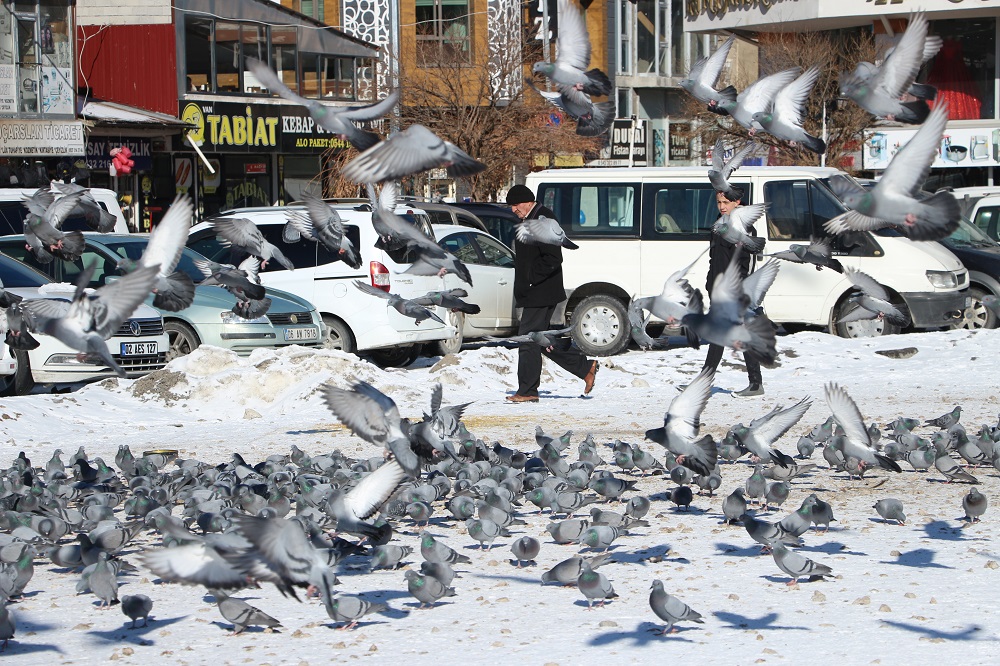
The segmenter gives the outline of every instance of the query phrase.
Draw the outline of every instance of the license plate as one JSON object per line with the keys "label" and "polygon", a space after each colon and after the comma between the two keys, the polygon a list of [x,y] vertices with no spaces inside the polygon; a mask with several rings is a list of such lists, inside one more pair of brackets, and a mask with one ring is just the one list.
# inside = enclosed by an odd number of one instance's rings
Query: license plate
{"label": "license plate", "polygon": [[318,339],[318,329],[314,327],[307,328],[286,328],[284,332],[284,337],[285,341],[307,340],[314,340]]}
{"label": "license plate", "polygon": [[158,352],[157,341],[149,341],[147,342],[127,342],[121,343],[121,356],[156,355]]}

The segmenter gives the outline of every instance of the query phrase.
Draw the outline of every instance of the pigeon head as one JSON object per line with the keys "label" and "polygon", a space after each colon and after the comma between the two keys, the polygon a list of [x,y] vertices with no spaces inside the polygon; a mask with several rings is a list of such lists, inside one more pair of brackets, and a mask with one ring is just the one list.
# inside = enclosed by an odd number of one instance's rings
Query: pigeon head
{"label": "pigeon head", "polygon": [[773,115],[768,112],[757,112],[752,115],[752,120],[756,122],[764,127],[768,127],[773,121]]}
{"label": "pigeon head", "polygon": [[535,74],[540,74],[546,76],[550,76],[555,70],[555,64],[541,61],[533,64],[532,71]]}

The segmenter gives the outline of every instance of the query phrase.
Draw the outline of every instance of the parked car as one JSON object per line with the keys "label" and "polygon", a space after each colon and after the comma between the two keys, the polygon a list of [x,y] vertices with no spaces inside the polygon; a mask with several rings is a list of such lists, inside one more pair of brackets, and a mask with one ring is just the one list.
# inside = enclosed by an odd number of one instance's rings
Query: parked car
{"label": "parked car", "polygon": [[[170,342],[167,361],[186,355],[204,343],[232,350],[242,356],[248,356],[254,349],[296,345],[319,347],[323,341],[322,321],[314,306],[304,299],[280,290],[267,288],[271,304],[266,316],[251,320],[243,319],[231,311],[237,299],[222,287],[209,285],[197,285],[206,278],[193,262],[204,257],[185,247],[177,268],[188,274],[196,284],[195,298],[191,306],[178,312],[159,310]],[[88,286],[97,288],[120,275],[116,265],[121,258],[138,260],[146,246],[150,234],[101,234],[88,232],[84,234],[86,245],[81,258],[75,262],[56,260],[47,264],[39,264],[25,247],[23,236],[0,238],[0,251],[33,267],[57,282],[74,283],[86,266],[97,265]],[[153,295],[145,301],[152,307]]]}
{"label": "parked car", "polygon": [[521,220],[510,208],[501,204],[489,203],[463,202],[451,204],[455,207],[473,213],[484,224],[488,232],[508,247],[514,247],[515,225]]}
{"label": "parked car", "polygon": [[952,322],[952,328],[978,329],[983,328],[997,328],[1000,323],[995,313],[983,304],[982,299],[987,295],[1000,296],[1000,244],[966,219],[962,219],[957,229],[948,237],[940,242],[959,258],[969,273],[969,286],[966,299],[966,306],[962,311],[961,317]]}
{"label": "parked car", "polygon": [[486,232],[476,229],[452,225],[434,225],[433,229],[439,244],[462,261],[468,268],[473,281],[472,287],[450,274],[446,275],[449,288],[463,288],[470,294],[463,300],[480,306],[480,313],[473,315],[450,310],[446,321],[457,330],[455,335],[432,345],[434,351],[443,355],[459,351],[464,341],[479,339],[487,335],[503,336],[515,333],[518,325],[513,300],[514,263],[514,252]]}
{"label": "parked car", "polygon": [[[23,233],[24,221],[28,211],[24,204],[24,199],[33,196],[36,190],[27,188],[0,188],[0,236]],[[115,217],[115,225],[114,232],[128,234],[129,230],[123,213],[118,202],[116,194],[111,190],[100,188],[89,188],[90,193],[100,207]],[[69,215],[64,221],[61,227],[63,231],[71,231],[75,230],[86,231],[90,229],[82,214]]]}
{"label": "parked car", "polygon": [[487,227],[477,216],[452,204],[436,203],[404,199],[403,200],[416,206],[426,213],[434,225],[457,225],[480,230],[488,233]]}
{"label": "parked car", "polygon": [[[303,206],[248,208],[224,212],[220,217],[243,218],[253,221],[268,241],[277,245],[296,267],[294,271],[285,270],[278,262],[270,262],[260,275],[263,284],[269,288],[280,288],[315,304],[329,332],[328,345],[350,352],[364,352],[382,366],[396,366],[408,364],[419,355],[422,343],[444,340],[454,335],[454,328],[428,319],[420,323],[399,313],[385,301],[364,293],[354,286],[354,280],[362,280],[380,289],[408,298],[418,297],[430,291],[446,288],[446,279],[435,276],[420,276],[404,273],[409,266],[409,250],[404,246],[384,250],[375,247],[377,236],[371,223],[371,210],[367,203],[356,206],[344,205],[333,206],[344,221],[345,233],[360,253],[361,269],[353,269],[323,246],[305,239],[289,244],[283,240],[282,233],[288,210],[306,211]],[[211,260],[230,263],[230,249],[219,242],[210,220],[194,226],[190,231],[188,246]],[[433,231],[425,213],[402,204],[395,210],[432,239]],[[443,320],[448,314],[439,307],[437,313]]]}
{"label": "parked car", "polygon": [[1000,240],[1000,195],[989,195],[968,199],[964,215],[978,228],[986,235],[993,240]]}
{"label": "parked car", "polygon": [[[4,395],[22,395],[30,392],[37,383],[70,383],[101,379],[115,374],[98,360],[86,358],[56,339],[46,335],[38,334],[39,347],[31,351],[16,350],[11,354],[5,343],[0,358],[0,388]],[[129,377],[138,377],[165,366],[169,343],[159,313],[148,305],[140,304],[133,314],[107,342],[111,355]],[[48,277],[4,254],[0,254],[0,279],[5,289],[26,299],[41,298],[72,299],[74,285],[53,283]]]}

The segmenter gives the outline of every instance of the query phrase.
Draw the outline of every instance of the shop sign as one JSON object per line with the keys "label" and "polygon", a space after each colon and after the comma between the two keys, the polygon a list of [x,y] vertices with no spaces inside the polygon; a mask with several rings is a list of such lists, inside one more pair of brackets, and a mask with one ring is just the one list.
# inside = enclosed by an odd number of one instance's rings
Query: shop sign
{"label": "shop sign", "polygon": [[[947,126],[938,147],[931,168],[981,167],[1000,166],[1000,126],[963,127]],[[917,128],[879,128],[879,130],[865,130],[862,154],[862,168],[869,170],[884,170],[901,148],[907,144],[917,132]]]}
{"label": "shop sign", "polygon": [[15,69],[15,65],[0,65],[0,113],[7,114],[15,114],[17,111],[17,97],[16,93],[17,79]]}
{"label": "shop sign", "polygon": [[624,165],[641,167],[647,165],[646,121],[642,119],[627,119],[621,120],[615,119],[612,126],[611,159],[621,161]]}
{"label": "shop sign", "polygon": [[134,162],[133,171],[140,172],[151,171],[153,167],[152,160],[152,145],[149,138],[142,138],[90,136],[87,141],[87,163],[92,169],[101,170],[108,170],[112,160],[110,153],[112,149],[124,146],[130,148]]}
{"label": "shop sign", "polygon": [[2,119],[0,123],[0,156],[82,156],[86,154],[86,149],[83,122],[76,121]]}
{"label": "shop sign", "polygon": [[692,159],[691,143],[690,139],[686,136],[690,131],[690,126],[686,123],[671,123],[669,135],[669,162],[688,161]]}
{"label": "shop sign", "polygon": [[245,175],[262,175],[267,173],[267,162],[258,162],[256,163],[246,163],[244,166],[244,171]]}
{"label": "shop sign", "polygon": [[348,144],[316,123],[308,113],[300,108],[287,105],[259,104],[244,104],[228,102],[185,102],[181,101],[179,116],[196,127],[189,134],[205,152],[272,152],[276,150],[284,153],[301,154],[320,153],[329,148],[346,148]]}

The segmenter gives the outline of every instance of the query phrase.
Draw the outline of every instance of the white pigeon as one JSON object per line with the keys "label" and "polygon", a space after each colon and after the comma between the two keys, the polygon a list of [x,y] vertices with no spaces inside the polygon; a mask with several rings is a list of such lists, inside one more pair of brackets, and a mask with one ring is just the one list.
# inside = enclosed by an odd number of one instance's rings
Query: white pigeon
{"label": "white pigeon", "polygon": [[872,445],[871,437],[865,425],[861,414],[856,404],[842,387],[832,382],[826,385],[825,389],[826,399],[835,420],[844,430],[845,437],[843,445],[843,452],[846,457],[852,457],[860,461],[864,466],[876,466],[896,472],[902,471],[898,464],[889,458],[876,452]]}
{"label": "white pigeon", "polygon": [[749,131],[751,136],[763,128],[752,119],[755,113],[769,111],[778,92],[789,85],[798,75],[800,70],[796,67],[778,72],[759,79],[739,94],[735,102],[726,100],[719,103],[719,108],[723,109],[738,123]]}
{"label": "white pigeon", "polygon": [[766,132],[777,138],[790,142],[794,145],[800,145],[817,154],[825,154],[826,146],[823,140],[807,133],[803,128],[802,121],[808,97],[820,74],[820,67],[815,65],[804,72],[790,84],[782,88],[774,98],[772,108],[768,111],[754,113],[752,117]]}

